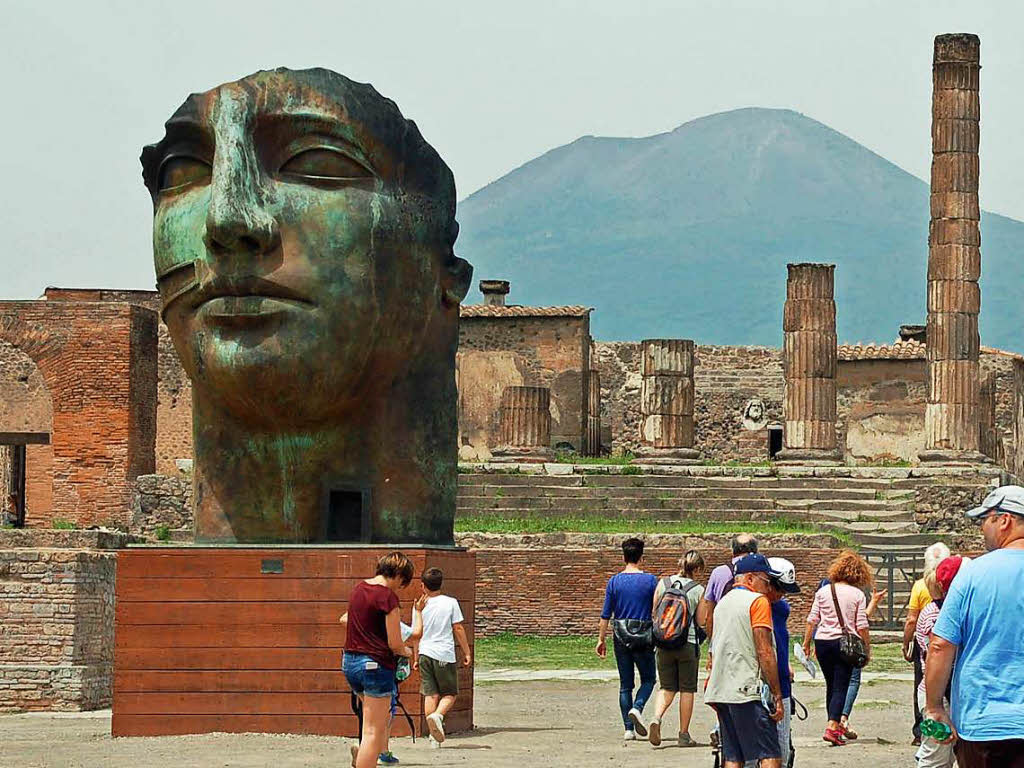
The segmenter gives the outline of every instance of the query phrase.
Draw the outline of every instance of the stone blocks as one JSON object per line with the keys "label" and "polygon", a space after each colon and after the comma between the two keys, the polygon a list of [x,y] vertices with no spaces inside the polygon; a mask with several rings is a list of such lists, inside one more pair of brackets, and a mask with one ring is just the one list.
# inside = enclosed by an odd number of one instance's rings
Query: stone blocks
{"label": "stone blocks", "polygon": [[694,448],[694,417],[695,403],[694,380],[694,341],[681,339],[649,339],[641,342],[641,399],[640,446],[637,451],[638,461],[650,463],[684,463],[696,461],[700,455]]}

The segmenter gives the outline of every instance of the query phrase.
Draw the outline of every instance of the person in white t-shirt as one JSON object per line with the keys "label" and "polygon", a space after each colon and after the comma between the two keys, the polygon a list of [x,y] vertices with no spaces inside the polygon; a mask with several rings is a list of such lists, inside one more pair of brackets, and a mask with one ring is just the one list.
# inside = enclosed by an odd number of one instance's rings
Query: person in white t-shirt
{"label": "person in white t-shirt", "polygon": [[427,568],[421,576],[426,603],[422,610],[423,631],[412,667],[419,670],[421,677],[421,691],[424,697],[424,711],[433,746],[445,741],[444,717],[454,706],[458,692],[458,671],[455,645],[457,640],[463,656],[462,666],[470,667],[472,656],[463,624],[464,618],[457,600],[440,592],[444,575],[439,568]]}

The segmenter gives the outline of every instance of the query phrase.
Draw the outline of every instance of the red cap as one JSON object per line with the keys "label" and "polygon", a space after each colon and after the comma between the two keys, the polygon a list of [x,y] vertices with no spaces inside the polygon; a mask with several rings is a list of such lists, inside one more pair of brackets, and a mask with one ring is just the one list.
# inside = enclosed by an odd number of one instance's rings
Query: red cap
{"label": "red cap", "polygon": [[951,584],[961,567],[963,560],[962,556],[951,556],[942,560],[938,565],[935,572],[935,578],[942,588],[944,593],[948,594]]}

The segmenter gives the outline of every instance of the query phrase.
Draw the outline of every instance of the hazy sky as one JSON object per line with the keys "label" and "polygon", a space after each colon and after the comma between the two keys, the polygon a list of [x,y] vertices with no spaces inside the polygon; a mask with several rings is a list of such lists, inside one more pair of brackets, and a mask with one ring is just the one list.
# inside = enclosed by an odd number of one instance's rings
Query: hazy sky
{"label": "hazy sky", "polygon": [[450,2],[261,0],[230,2],[188,0],[52,3],[3,0],[0,48],[4,106],[0,126],[0,195],[5,235],[0,257],[0,298],[34,298],[47,286],[153,287],[149,199],[141,183],[139,148],[161,137],[163,122],[186,95],[263,68],[325,66],[371,84],[398,104],[453,168],[461,198],[551,148],[585,135],[642,136],[667,131],[696,116],[746,106],[795,108],[853,138],[923,179],[928,177],[932,38],[942,32],[972,31],[982,38],[982,207],[1024,220],[1024,45],[1024,3],[1009,1],[700,0],[559,2],[552,0]]}

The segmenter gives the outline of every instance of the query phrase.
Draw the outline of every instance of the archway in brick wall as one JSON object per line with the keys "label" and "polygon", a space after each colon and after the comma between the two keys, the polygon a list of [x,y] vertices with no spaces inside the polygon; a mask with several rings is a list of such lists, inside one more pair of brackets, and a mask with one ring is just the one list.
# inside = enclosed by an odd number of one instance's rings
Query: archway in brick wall
{"label": "archway in brick wall", "polygon": [[52,506],[52,479],[53,451],[50,442],[53,426],[53,401],[43,373],[30,356],[8,341],[0,339],[0,522],[29,525],[47,516]]}
{"label": "archway in brick wall", "polygon": [[0,340],[12,361],[14,349],[23,369],[26,357],[33,363],[50,397],[49,446],[29,446],[26,450],[26,466],[31,487],[34,469],[43,469],[42,462],[32,462],[32,453],[50,457],[49,480],[50,503],[34,503],[30,486],[27,525],[49,526],[59,519],[78,527],[107,526],[126,528],[131,520],[130,504],[136,476],[153,473],[156,424],[156,312],[124,302],[71,302],[38,300],[0,302]]}

